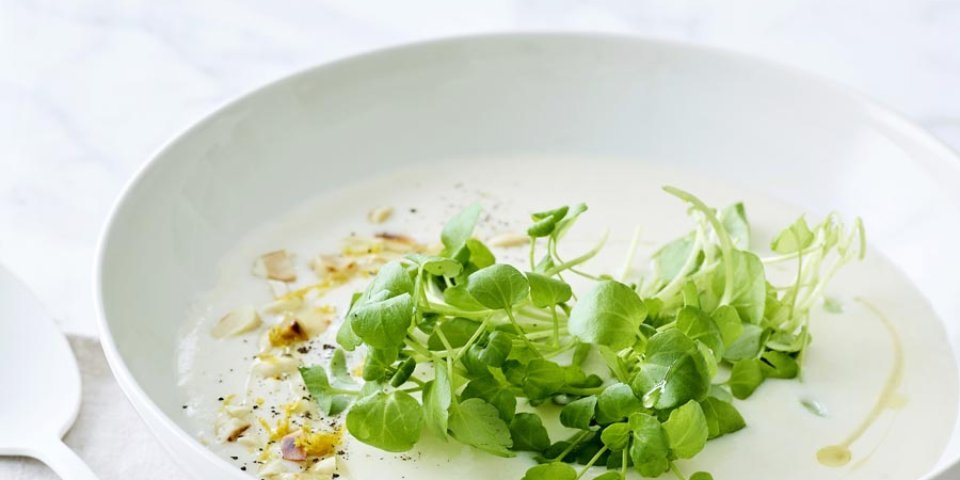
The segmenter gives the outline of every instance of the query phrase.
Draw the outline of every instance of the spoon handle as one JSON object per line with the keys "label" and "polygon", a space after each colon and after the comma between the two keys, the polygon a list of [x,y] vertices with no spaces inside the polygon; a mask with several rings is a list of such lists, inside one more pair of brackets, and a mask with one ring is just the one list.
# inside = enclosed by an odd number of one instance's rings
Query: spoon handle
{"label": "spoon handle", "polygon": [[79,456],[59,439],[46,444],[39,450],[37,457],[58,474],[63,480],[98,480],[98,478]]}

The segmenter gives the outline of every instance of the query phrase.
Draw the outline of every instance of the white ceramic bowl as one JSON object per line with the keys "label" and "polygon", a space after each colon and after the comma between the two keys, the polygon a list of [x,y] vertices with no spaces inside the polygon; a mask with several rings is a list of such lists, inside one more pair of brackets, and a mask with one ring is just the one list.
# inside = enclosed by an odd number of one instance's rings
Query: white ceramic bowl
{"label": "white ceramic bowl", "polygon": [[[123,389],[151,429],[187,472],[197,479],[250,478],[200,445],[185,428],[178,397],[176,347],[189,300],[216,281],[216,261],[238,238],[279,211],[285,211],[322,190],[410,162],[525,154],[589,158],[600,156],[669,164],[752,185],[758,190],[811,209],[833,208],[862,215],[870,226],[873,245],[891,258],[921,289],[943,319],[954,351],[960,351],[960,303],[954,274],[960,262],[960,161],[947,148],[913,125],[851,91],[782,67],[724,52],[677,44],[614,36],[518,34],[449,39],[381,51],[317,67],[272,84],[234,102],[183,133],[158,153],[125,192],[104,234],[97,270],[102,339],[108,359]],[[941,473],[960,458],[960,427],[937,470]]]}

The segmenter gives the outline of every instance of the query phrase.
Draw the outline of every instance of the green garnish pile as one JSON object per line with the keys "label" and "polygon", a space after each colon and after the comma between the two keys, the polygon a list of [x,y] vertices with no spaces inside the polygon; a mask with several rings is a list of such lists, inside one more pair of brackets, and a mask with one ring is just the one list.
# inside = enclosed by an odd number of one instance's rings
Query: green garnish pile
{"label": "green garnish pile", "polygon": [[[630,468],[649,478],[670,471],[682,480],[686,479],[675,462],[697,456],[708,440],[742,429],[746,425],[732,400],[748,398],[768,378],[790,379],[800,376],[805,349],[811,340],[808,327],[810,309],[822,296],[824,286],[843,264],[865,252],[862,222],[847,230],[834,214],[811,228],[802,216],[772,240],[773,257],[763,259],[749,250],[750,228],[741,203],[716,211],[689,193],[667,186],[664,190],[689,204],[695,230],[663,246],[652,257],[652,273],[631,284],[577,270],[600,250],[602,244],[574,259],[560,260],[556,245],[587,208],[583,205],[532,214],[529,272],[499,262],[483,243],[471,236],[481,211],[473,205],[451,219],[442,232],[443,252],[438,256],[413,255],[386,265],[355,300],[336,338],[344,351],[366,348],[362,386],[348,373],[343,350],[337,349],[329,366],[302,367],[300,372],[312,397],[328,415],[346,412],[346,427],[356,439],[389,452],[409,451],[418,441],[423,428],[496,455],[512,456],[521,451],[531,452],[540,463],[527,471],[524,480],[572,480],[580,478],[593,466],[607,467],[600,480],[623,479]],[[792,268],[792,283],[775,287],[765,276],[765,266],[779,263]],[[544,425],[558,422],[571,432],[563,439],[550,439]],[[591,287],[575,294],[563,277],[584,276]],[[690,480],[707,480],[712,475],[697,471]]]}

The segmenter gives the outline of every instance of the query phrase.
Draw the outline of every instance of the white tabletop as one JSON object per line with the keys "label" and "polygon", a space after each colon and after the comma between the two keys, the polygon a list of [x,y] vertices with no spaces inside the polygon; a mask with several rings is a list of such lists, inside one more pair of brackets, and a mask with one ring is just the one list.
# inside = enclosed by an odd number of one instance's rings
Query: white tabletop
{"label": "white tabletop", "polygon": [[515,30],[576,30],[625,32],[723,47],[777,60],[846,83],[899,110],[957,148],[960,141],[960,2],[947,0],[643,0],[485,0],[469,1],[431,0],[314,0],[310,2],[247,0],[74,0],[67,2],[0,0],[0,261],[26,280],[69,333],[96,334],[92,293],[92,265],[98,235],[110,207],[125,183],[159,145],[218,105],[272,79],[329,59],[409,41],[466,33]]}

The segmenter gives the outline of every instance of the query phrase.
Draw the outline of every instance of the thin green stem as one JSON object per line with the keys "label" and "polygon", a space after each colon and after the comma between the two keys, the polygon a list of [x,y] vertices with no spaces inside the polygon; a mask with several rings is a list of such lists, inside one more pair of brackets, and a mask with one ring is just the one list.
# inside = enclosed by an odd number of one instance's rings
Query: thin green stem
{"label": "thin green stem", "polygon": [[553,318],[554,342],[554,347],[560,347],[560,332],[559,319],[558,315],[556,311],[556,306],[551,307],[551,311]]}
{"label": "thin green stem", "polygon": [[567,261],[555,266],[545,273],[549,276],[555,275],[565,270],[570,269],[591,259],[604,247],[609,235],[609,231],[606,230],[600,240],[593,248],[581,255],[571,260]]}
{"label": "thin green stem", "polygon": [[575,478],[575,480],[579,479],[599,460],[600,456],[608,450],[608,446],[603,446],[588,462]]}
{"label": "thin green stem", "polygon": [[569,446],[565,449],[557,456],[549,460],[547,463],[562,461],[584,438],[587,435],[592,432],[582,431],[575,435]]}
{"label": "thin green stem", "polygon": [[686,480],[686,478],[679,469],[674,462],[670,462],[670,470],[678,479],[679,480]]}
{"label": "thin green stem", "polygon": [[490,317],[485,318],[480,326],[457,353],[452,361],[455,363],[460,360],[463,354],[475,343],[482,333],[484,333],[489,322]]}

